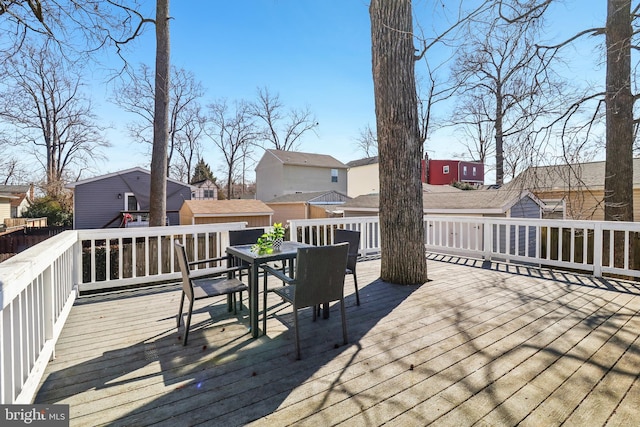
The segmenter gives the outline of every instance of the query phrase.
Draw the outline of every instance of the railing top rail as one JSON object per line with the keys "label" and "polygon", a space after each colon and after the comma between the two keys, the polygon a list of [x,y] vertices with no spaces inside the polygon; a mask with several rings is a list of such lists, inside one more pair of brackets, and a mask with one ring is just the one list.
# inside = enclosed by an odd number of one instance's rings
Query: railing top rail
{"label": "railing top rail", "polygon": [[224,231],[240,229],[246,228],[248,222],[235,222],[231,223],[209,224],[191,225],[152,227],[114,228],[100,229],[78,230],[78,236],[80,240],[105,238],[115,239],[121,237],[125,238],[134,237],[143,237],[162,236],[176,234],[186,234]]}
{"label": "railing top rail", "polygon": [[640,232],[640,223],[636,222],[628,222],[585,220],[546,219],[528,218],[483,217],[459,216],[439,216],[427,215],[423,217],[425,221],[462,222],[496,224],[525,224],[539,226],[545,226],[557,228],[586,228],[590,229],[599,228],[624,231],[625,230]]}
{"label": "railing top rail", "polygon": [[334,218],[310,219],[306,219],[290,220],[286,221],[290,224],[296,224],[300,223],[306,225],[329,225],[351,223],[359,223],[374,222],[378,222],[379,219],[376,215],[375,217],[369,216],[365,216],[361,217],[356,217]]}
{"label": "railing top rail", "polygon": [[77,232],[72,230],[67,230],[17,254],[0,264],[0,301],[3,309],[26,285],[32,281],[34,276],[40,273],[50,266],[59,256],[62,253],[75,245],[78,240]]}

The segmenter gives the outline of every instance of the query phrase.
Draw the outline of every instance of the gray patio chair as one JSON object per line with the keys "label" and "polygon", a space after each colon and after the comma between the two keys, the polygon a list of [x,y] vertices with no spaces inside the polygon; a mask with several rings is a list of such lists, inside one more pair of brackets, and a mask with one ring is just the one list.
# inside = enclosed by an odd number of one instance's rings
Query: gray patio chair
{"label": "gray patio chair", "polygon": [[355,292],[357,305],[360,305],[359,293],[357,280],[356,269],[360,239],[360,232],[358,231],[340,229],[336,229],[334,236],[334,243],[349,242],[349,252],[345,274],[349,274],[353,276],[354,282]]}
{"label": "gray patio chair", "polygon": [[193,277],[192,271],[191,267],[198,264],[209,263],[215,261],[228,260],[228,257],[222,257],[192,262],[188,262],[186,251],[184,246],[178,241],[174,241],[175,249],[182,275],[182,289],[179,310],[177,318],[177,327],[179,330],[182,319],[185,295],[189,301],[183,341],[183,345],[187,345],[189,331],[194,302],[196,300],[225,295],[228,295],[228,310],[231,311],[230,302],[233,306],[234,314],[237,313],[236,306],[237,306],[235,294],[244,290],[248,290],[248,286],[235,277],[235,273],[244,267],[238,266],[212,268],[209,276],[203,276]]}
{"label": "gray patio chair", "polygon": [[[334,301],[340,301],[344,345],[348,343],[346,317],[344,299],[344,281],[348,250],[348,243],[305,248],[299,248],[297,252],[295,278],[288,277],[281,271],[268,266],[263,267],[265,271],[284,281],[286,285],[280,288],[275,288],[271,291],[282,297],[287,302],[291,303],[293,307],[296,351],[296,357],[300,359],[299,325],[298,318],[298,310],[302,308],[311,307],[314,321],[316,320],[316,306]],[[266,316],[266,306],[262,315]]]}
{"label": "gray patio chair", "polygon": [[[259,237],[263,235],[265,232],[264,228],[250,228],[252,229],[230,230],[229,233],[229,242],[230,246],[245,245],[256,243]],[[240,266],[248,268],[249,264],[245,261],[238,259],[234,257],[230,257],[231,265],[236,266]],[[244,268],[239,271],[239,279],[242,280]],[[242,300],[242,291],[239,295],[241,302]]]}

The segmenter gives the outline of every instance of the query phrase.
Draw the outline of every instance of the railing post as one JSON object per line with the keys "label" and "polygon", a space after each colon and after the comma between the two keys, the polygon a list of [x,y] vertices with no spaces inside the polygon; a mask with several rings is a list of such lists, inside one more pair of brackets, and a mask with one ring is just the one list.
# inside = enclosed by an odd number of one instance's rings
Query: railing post
{"label": "railing post", "polygon": [[483,258],[486,260],[491,260],[491,253],[493,244],[492,243],[492,224],[489,220],[482,223],[483,229]]}
{"label": "railing post", "polygon": [[603,228],[601,223],[596,222],[594,225],[594,245],[593,252],[593,273],[594,277],[602,277],[602,266],[603,234]]}

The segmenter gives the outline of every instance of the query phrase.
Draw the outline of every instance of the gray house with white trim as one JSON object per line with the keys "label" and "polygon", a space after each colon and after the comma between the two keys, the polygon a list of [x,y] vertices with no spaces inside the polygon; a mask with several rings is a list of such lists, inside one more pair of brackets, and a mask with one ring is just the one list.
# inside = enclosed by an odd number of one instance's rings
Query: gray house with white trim
{"label": "gray house with white trim", "polygon": [[[137,167],[134,168],[91,178],[69,184],[65,187],[73,190],[74,229],[94,229],[119,227],[123,225],[123,215],[130,212],[134,220],[139,217],[143,217],[149,211],[150,191],[150,171]],[[167,179],[167,221],[169,225],[179,225],[179,211],[184,201],[190,199],[195,187],[172,179]]]}

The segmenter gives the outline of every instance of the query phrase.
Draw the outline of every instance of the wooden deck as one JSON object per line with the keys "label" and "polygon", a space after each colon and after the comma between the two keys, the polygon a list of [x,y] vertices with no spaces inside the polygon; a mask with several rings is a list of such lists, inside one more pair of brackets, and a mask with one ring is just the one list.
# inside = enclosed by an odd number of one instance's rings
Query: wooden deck
{"label": "wooden deck", "polygon": [[356,306],[351,277],[346,278],[349,345],[342,347],[339,308],[332,305],[331,319],[312,322],[308,309],[301,316],[302,361],[295,361],[291,310],[272,298],[267,334],[254,341],[248,332],[247,308],[237,316],[227,313],[225,304],[197,304],[188,347],[182,347],[175,324],[179,294],[175,286],[78,299],[57,347],[57,357],[49,365],[35,403],[70,404],[71,426],[191,426],[195,425],[316,426],[376,426],[470,425],[493,426],[606,425],[623,426],[640,425],[640,286],[626,281],[598,280],[574,274],[494,264],[459,258],[433,255],[428,258],[430,282],[417,288],[379,282],[379,259],[358,264],[362,306]]}

